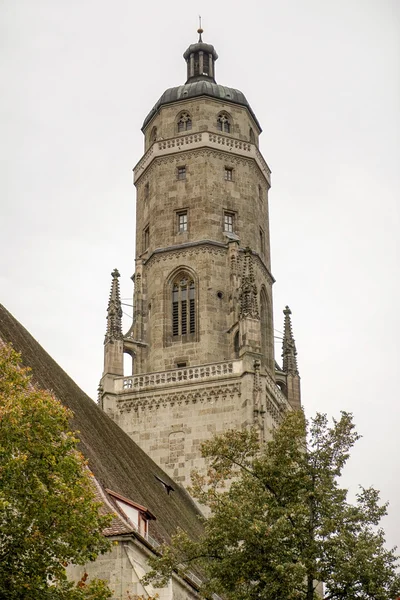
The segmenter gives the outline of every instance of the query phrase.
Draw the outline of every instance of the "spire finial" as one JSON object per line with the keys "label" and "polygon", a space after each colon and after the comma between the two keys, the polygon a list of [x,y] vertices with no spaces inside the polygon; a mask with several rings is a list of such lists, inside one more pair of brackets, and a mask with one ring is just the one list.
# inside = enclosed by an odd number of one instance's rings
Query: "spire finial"
{"label": "spire finial", "polygon": [[197,31],[198,35],[199,33],[199,38],[198,42],[201,43],[202,41],[202,36],[203,30],[201,24],[201,15],[199,15],[199,27]]}
{"label": "spire finial", "polygon": [[292,314],[289,306],[286,306],[283,312],[285,316],[284,323],[284,333],[282,350],[283,366],[283,370],[287,373],[294,375],[298,375],[297,356],[297,352],[292,330],[291,315]]}
{"label": "spire finial", "polygon": [[111,274],[112,278],[111,288],[107,310],[107,322],[106,341],[116,339],[122,339],[122,310],[120,297],[119,280],[120,274],[118,270],[114,269]]}

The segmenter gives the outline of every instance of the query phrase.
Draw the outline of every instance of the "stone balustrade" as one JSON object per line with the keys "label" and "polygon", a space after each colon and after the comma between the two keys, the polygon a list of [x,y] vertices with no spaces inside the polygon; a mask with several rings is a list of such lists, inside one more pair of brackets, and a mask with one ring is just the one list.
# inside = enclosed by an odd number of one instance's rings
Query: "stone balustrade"
{"label": "stone balustrade", "polygon": [[154,142],[153,144],[134,168],[134,182],[136,182],[155,158],[185,150],[206,147],[218,150],[228,149],[230,153],[251,158],[253,158],[264,175],[270,186],[270,176],[271,172],[265,160],[256,145],[239,139],[217,133],[207,132],[198,132],[158,141]]}
{"label": "stone balustrade", "polygon": [[[128,377],[120,377],[115,379],[115,389],[116,393],[128,393],[146,391],[159,388],[166,388],[178,385],[187,385],[193,383],[208,383],[208,382],[232,377],[239,376],[243,373],[243,365],[241,360],[233,360],[213,364],[182,368],[160,372],[141,374]],[[266,373],[261,376],[265,382],[267,394],[272,397],[276,405],[280,411],[284,411],[290,408],[289,402],[270,375]]]}
{"label": "stone balustrade", "polygon": [[170,370],[162,372],[151,373],[136,375],[130,377],[116,378],[115,383],[115,392],[127,392],[138,391],[161,387],[166,387],[181,384],[187,384],[212,380],[223,378],[227,376],[238,375],[241,373],[242,361],[237,360],[207,365]]}

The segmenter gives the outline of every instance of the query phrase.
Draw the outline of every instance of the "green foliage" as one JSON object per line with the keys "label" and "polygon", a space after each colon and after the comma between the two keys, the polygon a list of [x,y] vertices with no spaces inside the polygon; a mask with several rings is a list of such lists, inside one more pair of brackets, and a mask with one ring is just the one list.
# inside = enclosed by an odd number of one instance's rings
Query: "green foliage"
{"label": "green foliage", "polygon": [[339,479],[352,447],[359,437],[355,430],[351,415],[345,412],[330,426],[326,416],[319,414],[308,424],[301,411],[288,413],[271,441],[261,446],[254,431],[231,431],[204,444],[201,450],[209,465],[207,475],[193,474],[191,492],[198,501],[209,509],[211,515],[204,520],[205,532],[203,539],[194,542],[181,530],[174,537],[172,547],[163,547],[161,556],[151,561],[153,571],[145,578],[164,585],[173,570],[200,568],[208,580],[203,589],[206,598],[216,593],[230,600],[313,600],[317,598],[317,582],[325,582],[324,597],[328,600],[393,600],[400,592],[400,579],[396,572],[397,559],[393,550],[385,549],[383,532],[379,527],[380,518],[386,514],[386,505],[379,505],[379,493],[373,489],[361,489],[354,506],[347,501],[347,491],[339,487]]}
{"label": "green foliage", "polygon": [[82,455],[77,449],[77,438],[69,430],[69,423],[72,413],[50,394],[34,387],[27,369],[20,367],[20,357],[11,347],[3,346],[0,350],[0,597],[5,600],[34,600],[38,598],[53,600],[104,600],[112,595],[102,581],[94,581],[87,585],[85,576],[76,586],[66,580],[65,568],[68,563],[84,564],[109,548],[109,544],[102,534],[102,530],[109,522],[109,516],[100,516],[90,472]]}

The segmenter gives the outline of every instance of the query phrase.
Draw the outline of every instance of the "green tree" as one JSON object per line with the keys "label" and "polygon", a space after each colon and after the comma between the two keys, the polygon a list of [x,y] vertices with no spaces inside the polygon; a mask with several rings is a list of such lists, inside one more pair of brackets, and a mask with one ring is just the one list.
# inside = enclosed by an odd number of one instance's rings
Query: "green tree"
{"label": "green tree", "polygon": [[0,346],[0,597],[5,600],[67,600],[103,600],[112,596],[103,581],[86,582],[86,576],[76,585],[66,580],[65,568],[68,563],[84,564],[109,548],[109,544],[101,531],[109,521],[109,517],[100,515],[91,474],[82,455],[77,449],[77,438],[69,430],[69,423],[72,413],[50,394],[34,386],[27,370],[20,365],[20,356],[9,346]]}
{"label": "green tree", "polygon": [[172,547],[163,547],[161,556],[151,561],[153,570],[147,578],[163,585],[174,570],[199,568],[205,576],[204,594],[210,598],[213,592],[231,600],[313,600],[318,597],[318,582],[324,582],[324,599],[329,600],[393,600],[400,591],[400,579],[396,572],[397,559],[393,550],[385,549],[383,532],[379,527],[380,520],[386,513],[386,505],[379,505],[379,493],[375,490],[361,488],[354,506],[347,501],[347,491],[339,486],[339,479],[352,447],[359,437],[355,430],[350,413],[342,413],[341,418],[330,426],[326,415],[318,414],[308,425],[301,410],[288,413],[271,441],[261,446],[254,431],[231,431],[204,444],[201,452],[209,464],[207,475],[193,474],[191,494],[211,513],[204,521],[205,535],[195,542],[181,531],[174,537]]}

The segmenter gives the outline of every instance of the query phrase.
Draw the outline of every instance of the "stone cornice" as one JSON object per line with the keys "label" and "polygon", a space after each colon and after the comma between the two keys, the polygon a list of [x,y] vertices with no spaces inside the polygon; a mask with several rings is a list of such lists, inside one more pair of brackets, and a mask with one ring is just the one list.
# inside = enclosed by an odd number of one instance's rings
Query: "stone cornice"
{"label": "stone cornice", "polygon": [[[221,253],[228,250],[228,244],[223,243],[211,240],[198,240],[200,241],[189,242],[172,246],[155,249],[146,259],[142,254],[140,257],[143,261],[143,265],[147,265],[148,263],[159,260],[164,254],[164,260],[166,255],[171,259],[175,253],[181,255],[186,252],[192,253],[203,252]],[[262,258],[257,252],[252,251],[253,256],[256,258],[258,267],[264,272],[271,284],[275,283],[275,279]],[[243,253],[245,249],[243,248],[239,248],[239,252]]]}
{"label": "stone cornice", "polygon": [[[199,240],[201,241],[190,242],[162,248],[155,249],[148,258],[143,259],[143,264],[146,265],[156,259],[160,259],[163,254],[171,255],[178,252],[180,256],[184,251],[191,252],[200,252],[198,251],[206,252],[207,250],[211,252],[223,252],[227,249],[227,245],[220,242],[209,240]],[[142,254],[140,258],[144,258]]]}
{"label": "stone cornice", "polygon": [[210,132],[200,132],[187,135],[182,135],[167,139],[154,142],[153,144],[136,165],[133,170],[134,174],[134,183],[136,184],[154,160],[158,158],[175,154],[190,150],[197,150],[206,148],[221,152],[227,153],[232,156],[253,160],[257,165],[269,186],[271,185],[270,180],[271,171],[256,145],[239,139]]}

